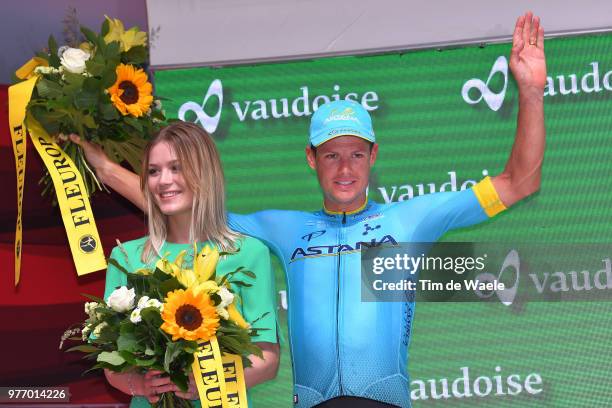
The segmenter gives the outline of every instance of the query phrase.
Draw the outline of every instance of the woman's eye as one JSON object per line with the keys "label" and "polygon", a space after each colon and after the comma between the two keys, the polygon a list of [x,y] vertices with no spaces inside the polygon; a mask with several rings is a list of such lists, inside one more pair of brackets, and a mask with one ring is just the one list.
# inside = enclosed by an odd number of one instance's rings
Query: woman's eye
{"label": "woman's eye", "polygon": [[171,171],[176,172],[180,172],[181,170],[180,166],[178,165],[174,165],[171,167]]}
{"label": "woman's eye", "polygon": [[157,171],[159,170],[151,168],[148,170],[148,174],[151,176],[157,174]]}

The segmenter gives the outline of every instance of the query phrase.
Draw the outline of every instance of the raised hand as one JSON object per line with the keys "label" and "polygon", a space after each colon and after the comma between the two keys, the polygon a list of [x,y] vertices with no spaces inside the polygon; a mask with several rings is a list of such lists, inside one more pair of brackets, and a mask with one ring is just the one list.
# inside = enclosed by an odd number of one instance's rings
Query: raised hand
{"label": "raised hand", "polygon": [[111,162],[110,158],[107,155],[102,148],[102,147],[95,143],[83,139],[78,135],[74,134],[70,134],[69,137],[72,142],[78,144],[83,150],[83,152],[87,161],[94,169],[97,173]]}
{"label": "raised hand", "polygon": [[538,90],[543,90],[546,84],[546,63],[544,51],[544,31],[540,24],[540,17],[534,16],[531,12],[527,12],[526,14],[518,18],[516,24],[513,36],[513,45],[510,60],[510,67],[520,91],[526,91],[531,88]]}

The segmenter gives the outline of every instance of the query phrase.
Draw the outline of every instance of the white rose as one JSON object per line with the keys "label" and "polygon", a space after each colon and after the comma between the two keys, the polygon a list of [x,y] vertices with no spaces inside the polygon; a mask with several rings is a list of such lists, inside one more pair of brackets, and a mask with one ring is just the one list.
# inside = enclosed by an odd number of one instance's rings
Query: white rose
{"label": "white rose", "polygon": [[86,67],[85,62],[90,58],[90,54],[80,49],[76,48],[69,48],[64,50],[61,56],[60,61],[62,66],[68,71],[72,73],[79,74],[83,73]]}
{"label": "white rose", "polygon": [[222,286],[219,291],[218,293],[221,298],[221,302],[219,306],[224,308],[228,306],[233,302],[234,298],[234,294],[233,294],[224,286]]}
{"label": "white rose", "polygon": [[140,315],[141,309],[139,308],[137,308],[133,310],[130,316],[130,321],[135,324],[141,322],[142,320],[141,313]]}
{"label": "white rose", "polygon": [[147,296],[142,296],[139,300],[137,304],[137,307],[141,309],[145,307],[146,303],[148,302],[150,298]]}
{"label": "white rose", "polygon": [[123,287],[118,288],[112,292],[108,299],[108,305],[114,310],[118,312],[125,312],[133,308],[135,299],[135,293],[133,288],[128,290],[126,286],[121,286]]}

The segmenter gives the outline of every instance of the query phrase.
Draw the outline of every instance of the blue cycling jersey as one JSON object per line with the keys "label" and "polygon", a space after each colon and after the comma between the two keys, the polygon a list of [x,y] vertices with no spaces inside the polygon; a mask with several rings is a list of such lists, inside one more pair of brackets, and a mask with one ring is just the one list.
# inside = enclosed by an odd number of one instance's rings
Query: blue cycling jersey
{"label": "blue cycling jersey", "polygon": [[[414,302],[361,302],[361,281],[360,250],[362,243],[434,242],[450,229],[467,226],[486,220],[491,208],[502,205],[490,182],[486,179],[474,188],[459,192],[447,192],[418,197],[408,201],[382,205],[369,200],[361,210],[350,213],[332,213],[325,211],[310,213],[294,211],[268,210],[248,215],[230,214],[229,223],[232,228],[263,240],[282,261],[286,276],[289,305],[288,320],[294,379],[294,401],[297,407],[309,407],[338,396],[357,396],[385,402],[403,407],[410,407],[410,396],[407,369],[408,348],[414,311]],[[490,186],[485,194],[479,194],[479,188],[486,180]],[[486,195],[495,197],[487,201]]]}

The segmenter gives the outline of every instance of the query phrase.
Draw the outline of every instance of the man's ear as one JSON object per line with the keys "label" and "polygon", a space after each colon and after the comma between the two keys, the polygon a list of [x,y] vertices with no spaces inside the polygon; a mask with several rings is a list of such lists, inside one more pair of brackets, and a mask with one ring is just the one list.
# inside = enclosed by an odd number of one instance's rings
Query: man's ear
{"label": "man's ear", "polygon": [[372,149],[370,153],[370,166],[372,166],[375,164],[377,156],[378,150],[378,144],[375,143],[372,147]]}
{"label": "man's ear", "polygon": [[315,170],[316,168],[316,154],[309,146],[305,148],[305,150],[307,161],[311,169]]}

